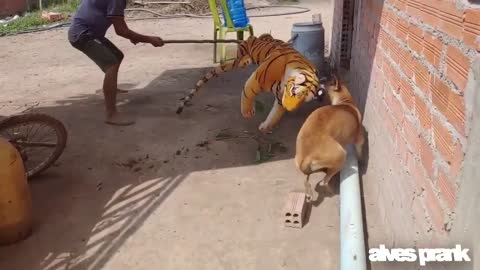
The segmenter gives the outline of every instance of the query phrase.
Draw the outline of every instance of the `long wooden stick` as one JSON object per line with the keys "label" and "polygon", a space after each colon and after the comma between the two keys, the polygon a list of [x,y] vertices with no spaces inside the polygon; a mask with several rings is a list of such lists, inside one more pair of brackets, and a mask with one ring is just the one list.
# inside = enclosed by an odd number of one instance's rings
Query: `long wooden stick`
{"label": "long wooden stick", "polygon": [[163,42],[166,44],[187,43],[240,43],[243,41],[239,40],[165,40],[164,38]]}
{"label": "long wooden stick", "polygon": [[190,4],[190,1],[157,1],[134,1],[135,4],[147,5],[150,4]]}

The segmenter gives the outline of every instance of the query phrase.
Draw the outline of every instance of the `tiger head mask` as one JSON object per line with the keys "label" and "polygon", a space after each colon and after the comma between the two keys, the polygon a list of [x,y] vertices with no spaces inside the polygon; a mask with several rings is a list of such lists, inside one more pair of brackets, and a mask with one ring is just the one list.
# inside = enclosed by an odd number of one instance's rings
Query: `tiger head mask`
{"label": "tiger head mask", "polygon": [[301,104],[305,102],[309,102],[314,99],[319,99],[323,95],[325,88],[324,84],[318,80],[316,75],[312,75],[301,73],[295,75],[290,77],[287,82],[282,98],[282,104],[284,108],[288,111],[293,111],[299,108]]}

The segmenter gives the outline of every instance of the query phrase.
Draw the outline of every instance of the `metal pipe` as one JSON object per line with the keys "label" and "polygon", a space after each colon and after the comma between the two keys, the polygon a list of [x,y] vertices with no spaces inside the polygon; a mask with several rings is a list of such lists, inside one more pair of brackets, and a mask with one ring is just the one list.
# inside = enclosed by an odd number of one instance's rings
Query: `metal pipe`
{"label": "metal pipe", "polygon": [[345,164],[340,173],[340,245],[341,249],[340,260],[340,270],[366,270],[366,263],[363,225],[359,175],[358,172],[358,163],[353,146],[349,145],[347,148],[347,156]]}

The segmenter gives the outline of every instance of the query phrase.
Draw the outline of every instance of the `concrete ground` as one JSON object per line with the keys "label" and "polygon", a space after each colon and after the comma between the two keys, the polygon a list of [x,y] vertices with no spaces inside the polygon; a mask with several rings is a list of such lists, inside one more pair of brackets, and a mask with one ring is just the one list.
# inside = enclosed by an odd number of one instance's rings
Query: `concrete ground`
{"label": "concrete ground", "polygon": [[[154,48],[149,45],[133,45],[109,31],[108,35],[126,54],[120,73],[120,86],[131,91],[119,97],[120,108],[136,117],[137,124],[127,127],[116,127],[103,124],[103,99],[100,90],[103,75],[92,62],[70,46],[66,40],[66,28],[52,31],[0,38],[0,86],[0,117],[30,109],[47,113],[63,121],[69,132],[67,148],[56,165],[37,178],[30,180],[34,206],[34,232],[28,239],[12,246],[0,248],[0,269],[16,270],[113,269],[196,269],[337,269],[339,265],[338,196],[321,198],[321,203],[313,207],[309,221],[302,230],[283,227],[282,211],[288,192],[301,186],[302,177],[295,169],[293,161],[295,136],[303,120],[314,105],[305,106],[299,112],[287,115],[269,139],[283,143],[287,148],[286,152],[278,153],[267,163],[254,164],[257,144],[254,140],[242,138],[210,141],[207,145],[200,143],[212,139],[223,129],[229,128],[231,133],[242,135],[245,130],[255,132],[268,111],[259,114],[252,120],[244,120],[239,112],[240,91],[251,70],[234,71],[210,81],[194,99],[193,104],[179,116],[175,114],[178,99],[212,66],[212,46],[199,44],[167,45],[162,48]],[[157,21],[137,21],[129,23],[133,29],[143,33],[157,34],[165,38],[211,38],[211,19],[172,19]],[[285,40],[289,38],[292,23],[310,20],[311,12],[292,16],[252,18],[256,33],[271,32],[274,36]],[[299,4],[322,13],[329,41],[332,7],[330,2],[309,0]],[[264,93],[261,98],[268,106],[272,101],[272,97]]]}

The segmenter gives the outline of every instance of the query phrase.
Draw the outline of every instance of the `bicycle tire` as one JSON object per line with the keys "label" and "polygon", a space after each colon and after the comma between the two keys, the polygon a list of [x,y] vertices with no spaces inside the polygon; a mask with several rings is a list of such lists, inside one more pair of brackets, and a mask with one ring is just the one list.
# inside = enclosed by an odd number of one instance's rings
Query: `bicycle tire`
{"label": "bicycle tire", "polygon": [[53,165],[55,161],[57,161],[63,152],[66,146],[68,133],[66,129],[62,122],[48,115],[41,113],[29,113],[25,114],[22,114],[10,116],[0,121],[0,132],[5,129],[13,127],[17,125],[32,123],[41,123],[46,125],[54,129],[57,139],[57,144],[53,153],[49,157],[41,166],[30,171],[26,170],[27,178],[31,178],[38,175]]}

